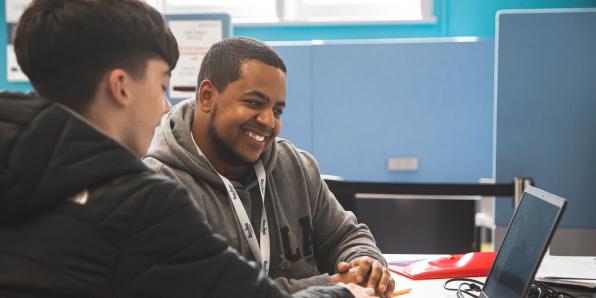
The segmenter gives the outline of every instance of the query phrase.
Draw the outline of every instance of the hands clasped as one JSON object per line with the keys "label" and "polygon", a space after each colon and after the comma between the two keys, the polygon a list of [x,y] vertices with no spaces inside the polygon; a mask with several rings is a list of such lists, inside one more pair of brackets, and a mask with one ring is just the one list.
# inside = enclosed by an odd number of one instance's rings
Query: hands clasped
{"label": "hands clasped", "polygon": [[382,263],[370,257],[361,257],[348,262],[341,262],[337,264],[337,274],[331,276],[332,283],[352,283],[357,284],[363,287],[374,289],[375,292],[382,297],[390,297],[395,287],[395,282],[387,269]]}

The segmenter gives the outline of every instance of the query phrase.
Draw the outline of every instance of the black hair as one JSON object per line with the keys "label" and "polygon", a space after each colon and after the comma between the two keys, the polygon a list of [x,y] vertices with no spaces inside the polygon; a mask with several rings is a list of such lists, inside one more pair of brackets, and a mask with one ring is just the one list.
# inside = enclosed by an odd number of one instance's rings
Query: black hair
{"label": "black hair", "polygon": [[79,112],[87,108],[95,94],[99,83],[104,75],[109,71],[116,68],[122,68],[136,78],[144,76],[148,60],[154,58],[162,58],[173,70],[179,57],[177,42],[159,12],[142,1],[134,0],[34,0],[24,11],[14,31],[14,47],[18,63],[38,93],[49,100],[61,103]]}
{"label": "black hair", "polygon": [[283,61],[275,51],[264,43],[256,40],[243,37],[236,37],[225,39],[212,45],[204,57],[202,61],[198,77],[198,86],[204,80],[210,80],[220,93],[231,83],[240,79],[242,63],[252,60],[256,60],[281,70],[286,74],[286,67]]}

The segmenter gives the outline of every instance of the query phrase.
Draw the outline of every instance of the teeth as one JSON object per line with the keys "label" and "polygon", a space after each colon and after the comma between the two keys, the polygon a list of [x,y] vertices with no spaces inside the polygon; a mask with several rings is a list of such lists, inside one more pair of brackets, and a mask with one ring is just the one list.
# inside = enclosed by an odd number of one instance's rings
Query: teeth
{"label": "teeth", "polygon": [[259,142],[263,142],[265,140],[265,136],[260,135],[252,131],[248,131],[247,135],[253,139]]}

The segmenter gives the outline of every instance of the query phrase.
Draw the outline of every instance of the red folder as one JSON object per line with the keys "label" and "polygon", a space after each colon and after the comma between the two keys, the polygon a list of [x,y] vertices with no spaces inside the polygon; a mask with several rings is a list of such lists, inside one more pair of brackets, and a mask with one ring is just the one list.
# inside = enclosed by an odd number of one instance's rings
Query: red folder
{"label": "red folder", "polygon": [[487,276],[496,256],[496,252],[475,252],[473,253],[450,255],[444,255],[407,264],[389,264],[389,270],[398,273],[415,280],[426,279],[456,278],[459,277],[474,277]]}

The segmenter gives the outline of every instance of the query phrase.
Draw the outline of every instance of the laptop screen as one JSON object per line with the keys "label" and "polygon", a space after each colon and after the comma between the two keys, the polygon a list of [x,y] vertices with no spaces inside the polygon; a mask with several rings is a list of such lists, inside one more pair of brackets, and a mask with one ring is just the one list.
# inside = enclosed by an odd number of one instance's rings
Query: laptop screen
{"label": "laptop screen", "polygon": [[527,290],[553,234],[557,226],[566,203],[564,199],[532,187],[528,187],[525,192],[510,224],[500,249],[483,288],[481,297],[523,297]]}

